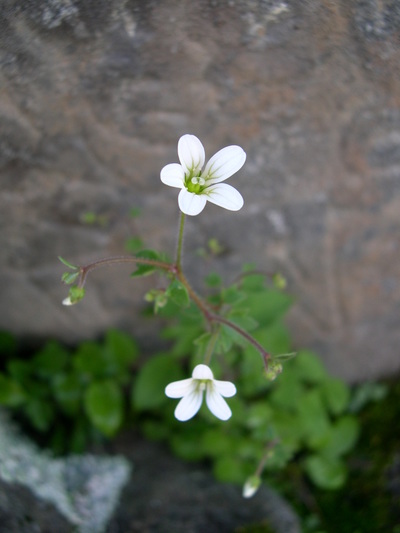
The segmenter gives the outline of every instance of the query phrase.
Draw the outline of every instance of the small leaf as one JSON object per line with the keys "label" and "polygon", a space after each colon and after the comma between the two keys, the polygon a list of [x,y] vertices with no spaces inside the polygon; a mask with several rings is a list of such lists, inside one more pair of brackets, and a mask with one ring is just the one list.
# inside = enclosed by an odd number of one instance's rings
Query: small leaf
{"label": "small leaf", "polygon": [[32,358],[32,368],[35,374],[44,378],[53,376],[61,372],[62,372],[68,361],[69,355],[67,351],[56,341],[50,341]]}
{"label": "small leaf", "polygon": [[68,285],[74,283],[77,279],[79,275],[79,272],[64,272],[62,276],[62,282],[63,282]]}
{"label": "small leaf", "polygon": [[217,287],[221,285],[222,281],[222,279],[220,275],[216,273],[211,273],[205,278],[205,282],[208,287]]}
{"label": "small leaf", "polygon": [[299,377],[310,383],[319,383],[327,378],[327,373],[321,360],[317,355],[312,352],[308,350],[300,350],[293,364],[293,368],[294,367]]}
{"label": "small leaf", "polygon": [[143,248],[143,242],[141,238],[139,237],[131,237],[126,241],[125,245],[125,249],[129,252],[135,254],[141,249]]}
{"label": "small leaf", "polygon": [[100,431],[107,436],[113,436],[120,426],[123,418],[123,399],[121,390],[116,383],[110,380],[106,380],[92,383],[85,392],[84,400],[85,410],[92,424]]}
{"label": "small leaf", "polygon": [[58,258],[63,264],[69,268],[74,269],[72,270],[76,270],[80,267],[73,265],[66,260],[60,256],[58,256]]}
{"label": "small leaf", "polygon": [[20,405],[25,401],[26,397],[24,392],[20,384],[16,381],[1,374],[0,375],[0,404],[9,407],[16,407]]}
{"label": "small leaf", "polygon": [[343,486],[345,482],[347,473],[345,465],[341,460],[335,459],[331,459],[317,455],[311,455],[304,462],[304,466],[307,473],[316,485],[321,488],[331,490],[336,490]]}
{"label": "small leaf", "polygon": [[160,406],[168,401],[164,392],[166,386],[171,382],[179,380],[185,377],[182,371],[173,358],[169,355],[160,354],[154,356],[143,365],[133,386],[131,398],[134,409],[141,410],[152,409]]}
{"label": "small leaf", "polygon": [[76,374],[71,373],[67,374],[60,374],[55,377],[52,383],[54,394],[56,399],[66,414],[71,415],[78,413],[81,403],[83,389],[82,388],[82,382]]}
{"label": "small leaf", "polygon": [[134,339],[129,335],[123,332],[111,328],[106,334],[104,350],[104,358],[107,362],[108,370],[113,370],[113,372],[117,374],[129,368],[132,363],[137,359],[139,353],[139,349]]}
{"label": "small leaf", "polygon": [[[143,264],[138,264],[136,269],[131,275],[132,277],[145,276],[149,275],[156,271],[157,267],[153,265]],[[161,260],[159,255],[156,251],[152,250],[143,250],[135,254],[137,258],[145,259],[153,261],[159,261]]]}
{"label": "small leaf", "polygon": [[187,307],[190,301],[188,292],[186,288],[178,279],[174,279],[167,289],[166,292],[167,297],[172,299],[179,307]]}
{"label": "small leaf", "polygon": [[72,362],[73,366],[77,372],[85,377],[83,378],[92,379],[98,377],[104,376],[104,361],[102,348],[97,343],[90,341],[86,341],[81,344],[73,357]]}
{"label": "small leaf", "polygon": [[130,212],[129,213],[131,217],[135,218],[139,216],[141,212],[140,208],[134,207],[136,208],[131,208]]}
{"label": "small leaf", "polygon": [[46,399],[30,398],[28,402],[24,406],[24,412],[36,430],[43,432],[47,431],[54,419],[55,413],[53,405]]}
{"label": "small leaf", "polygon": [[345,410],[349,403],[350,399],[350,389],[344,382],[339,379],[335,378],[330,378],[322,383],[321,387],[321,391],[324,398],[331,413],[335,415],[339,415]]}
{"label": "small leaf", "polygon": [[338,457],[350,451],[354,446],[358,438],[360,427],[359,421],[353,416],[349,415],[341,418],[331,427],[328,433],[327,438],[323,443],[323,446],[319,447],[319,452],[326,457],[330,457],[333,458]]}
{"label": "small leaf", "polygon": [[279,273],[275,273],[273,276],[273,282],[275,287],[281,290],[283,290],[286,288],[287,284],[287,280]]}
{"label": "small leaf", "polygon": [[297,353],[298,352],[290,352],[292,353],[279,354],[272,356],[272,359],[277,362],[284,363],[296,357]]}

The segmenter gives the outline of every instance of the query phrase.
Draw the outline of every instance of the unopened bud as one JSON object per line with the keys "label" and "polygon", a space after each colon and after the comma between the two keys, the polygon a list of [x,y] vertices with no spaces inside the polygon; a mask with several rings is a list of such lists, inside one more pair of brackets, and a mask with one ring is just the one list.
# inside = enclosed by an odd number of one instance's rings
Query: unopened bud
{"label": "unopened bud", "polygon": [[286,278],[279,273],[275,273],[273,276],[273,282],[276,288],[280,289],[281,290],[285,289],[287,286],[287,282]]}
{"label": "unopened bud", "polygon": [[242,494],[244,498],[251,498],[257,491],[260,486],[261,482],[260,476],[254,475],[247,479],[243,487],[243,489]]}
{"label": "unopened bud", "polygon": [[266,372],[266,378],[271,381],[275,380],[276,378],[283,370],[282,364],[273,360],[272,360],[268,362],[268,366]]}
{"label": "unopened bud", "polygon": [[69,306],[77,303],[81,300],[82,300],[85,294],[85,292],[84,288],[76,286],[72,286],[69,292],[69,296],[62,301],[63,305]]}

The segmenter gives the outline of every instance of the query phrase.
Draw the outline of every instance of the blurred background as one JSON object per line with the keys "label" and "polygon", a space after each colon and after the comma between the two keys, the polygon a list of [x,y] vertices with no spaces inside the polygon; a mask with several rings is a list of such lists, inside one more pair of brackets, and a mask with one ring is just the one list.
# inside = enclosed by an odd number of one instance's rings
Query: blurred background
{"label": "blurred background", "polygon": [[[400,190],[400,5],[390,0],[297,1],[259,0],[201,0],[194,2],[178,0],[50,0],[17,2],[2,0],[0,11],[0,183],[0,291],[1,295],[0,328],[37,342],[50,337],[72,343],[98,335],[115,326],[146,340],[153,330],[140,316],[143,296],[152,281],[129,280],[130,268],[105,269],[92,274],[84,302],[71,309],[60,305],[68,290],[59,282],[63,267],[57,260],[58,254],[77,264],[125,251],[126,240],[137,235],[149,246],[173,253],[178,220],[177,191],[161,185],[158,173],[165,164],[177,161],[176,143],[183,133],[193,133],[202,140],[208,157],[227,144],[240,144],[248,154],[245,167],[229,181],[244,195],[245,207],[235,215],[209,204],[202,215],[188,220],[186,248],[194,251],[205,246],[210,238],[216,238],[225,252],[209,266],[232,280],[244,261],[253,261],[261,270],[282,272],[297,300],[289,318],[296,345],[317,349],[331,372],[351,382],[391,375],[400,368],[398,349],[400,338],[400,263],[399,258]],[[189,278],[200,288],[206,270],[193,253],[184,261]],[[140,217],[131,218],[131,209],[140,210]]]}
{"label": "blurred background", "polygon": [[[162,531],[270,532],[265,517],[275,533],[353,533],[400,532],[400,459],[397,430],[399,417],[400,267],[400,2],[389,0],[0,0],[0,493],[0,531],[71,531],[71,524],[80,524],[81,532],[100,533],[121,501],[107,532]],[[250,278],[240,288],[258,320],[262,343],[272,354],[300,351],[271,385],[249,348],[224,348],[225,366],[213,359],[213,369],[236,383],[239,395],[229,400],[234,416],[225,425],[203,411],[187,426],[173,419],[175,402],[164,397],[165,383],[186,377],[196,357],[193,341],[203,332],[199,315],[182,312],[178,326],[164,329],[164,342],[158,336],[164,321],[149,320],[143,295],[154,286],[154,277],[130,278],[132,266],[99,269],[89,275],[86,298],[73,308],[61,305],[69,290],[60,280],[65,269],[56,256],[78,265],[151,247],[174,256],[179,216],[176,191],[160,182],[160,168],[177,160],[177,141],[185,132],[200,137],[208,157],[229,144],[241,145],[247,153],[246,165],[229,180],[244,196],[245,206],[235,214],[209,204],[199,217],[186,217],[184,270],[192,285],[203,293],[205,276],[214,271],[230,284],[250,261],[261,273],[281,273],[295,302],[286,317],[291,298]],[[266,462],[265,482],[255,497],[244,504],[240,489],[260,459]],[[18,422],[35,444],[20,436],[13,423]],[[83,530],[82,517],[93,521]],[[53,450],[56,460],[39,447]],[[283,316],[294,341],[282,325]],[[71,457],[68,453],[95,453]]]}

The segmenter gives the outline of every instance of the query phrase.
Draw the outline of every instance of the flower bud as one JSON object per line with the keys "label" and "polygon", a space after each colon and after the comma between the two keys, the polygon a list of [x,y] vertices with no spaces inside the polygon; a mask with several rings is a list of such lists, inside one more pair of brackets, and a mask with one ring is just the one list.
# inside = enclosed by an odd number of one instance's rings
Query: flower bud
{"label": "flower bud", "polygon": [[70,289],[68,297],[66,298],[62,301],[63,305],[69,306],[77,303],[81,300],[82,300],[85,294],[85,289],[81,287],[76,286],[72,286]]}
{"label": "flower bud", "polygon": [[273,360],[269,361],[268,366],[266,372],[266,378],[271,381],[274,381],[276,378],[283,370],[282,364]]}
{"label": "flower bud", "polygon": [[261,480],[259,476],[255,475],[253,475],[247,479],[243,487],[243,489],[242,494],[244,498],[251,498],[257,491],[261,483]]}

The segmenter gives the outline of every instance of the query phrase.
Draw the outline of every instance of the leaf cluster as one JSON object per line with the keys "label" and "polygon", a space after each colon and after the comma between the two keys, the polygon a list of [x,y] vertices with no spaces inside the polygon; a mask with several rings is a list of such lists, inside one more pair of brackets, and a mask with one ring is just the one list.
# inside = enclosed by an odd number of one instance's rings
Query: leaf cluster
{"label": "leaf cluster", "polygon": [[57,342],[51,341],[31,357],[23,358],[18,356],[11,336],[3,332],[0,336],[0,404],[12,409],[17,417],[36,435],[57,453],[74,452],[82,452],[87,446],[89,442],[97,439],[102,435],[109,437],[114,436],[127,416],[126,389],[130,382],[133,366],[138,356],[138,348],[134,340],[124,333],[110,329],[102,343],[90,341],[84,342],[74,351],[69,351]]}
{"label": "leaf cluster", "polygon": [[285,362],[293,357],[290,335],[284,323],[285,316],[292,303],[292,298],[276,288],[267,286],[263,275],[247,272],[229,288],[222,287],[220,277],[212,274],[206,280],[211,293],[209,301],[219,312],[237,325],[249,331],[256,340],[272,354],[274,364],[284,367],[283,373],[272,383],[267,378],[263,362],[257,350],[234,330],[224,325],[220,325],[214,348],[212,367],[215,376],[235,382],[239,394],[228,400],[234,414],[229,421],[223,424],[211,416],[203,404],[200,414],[185,425],[176,421],[172,414],[171,400],[166,399],[162,392],[169,382],[187,377],[195,365],[202,362],[213,332],[204,332],[201,314],[194,308],[182,309],[169,303],[160,312],[170,319],[170,325],[164,329],[163,336],[172,343],[169,352],[150,359],[141,369],[133,389],[132,400],[133,408],[142,414],[142,429],[148,438],[166,440],[174,452],[184,459],[193,460],[207,459],[212,462],[215,475],[219,480],[240,483],[254,472],[259,461],[267,454],[266,472],[282,469],[295,459],[300,461],[304,471],[317,486],[327,489],[337,489],[345,483],[347,472],[344,457],[355,445],[359,432],[359,421],[351,411],[351,391],[344,382],[329,375],[316,354],[306,350],[301,350],[289,364]]}

